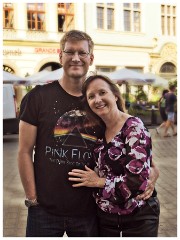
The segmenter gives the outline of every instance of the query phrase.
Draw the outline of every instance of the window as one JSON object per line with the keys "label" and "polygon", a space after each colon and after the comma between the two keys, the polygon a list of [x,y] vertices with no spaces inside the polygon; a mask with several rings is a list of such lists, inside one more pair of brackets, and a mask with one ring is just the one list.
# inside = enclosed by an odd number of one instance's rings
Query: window
{"label": "window", "polygon": [[3,65],[3,71],[5,71],[13,74],[14,72],[14,70],[10,67],[6,65]]}
{"label": "window", "polygon": [[134,20],[133,18],[134,24],[134,32],[139,32],[140,30],[140,12],[136,11],[133,12],[133,16]]}
{"label": "window", "polygon": [[126,66],[127,69],[141,73],[143,73],[144,69],[143,71],[143,67],[130,67]]}
{"label": "window", "polygon": [[124,3],[124,5],[123,3],[124,7],[129,8],[130,7],[130,3]]}
{"label": "window", "polygon": [[113,29],[114,27],[114,9],[108,8],[107,9],[107,29]]}
{"label": "window", "polygon": [[97,27],[101,29],[105,28],[104,27],[104,8],[100,7],[97,7]]}
{"label": "window", "polygon": [[27,13],[28,25],[28,29],[31,30],[38,30],[42,31],[45,30],[45,18],[44,3],[27,3]]}
{"label": "window", "polygon": [[161,23],[162,35],[166,34],[165,33],[165,17],[163,16],[161,16]]}
{"label": "window", "polygon": [[115,71],[116,67],[112,66],[96,66],[96,70],[101,73],[107,73]]}
{"label": "window", "polygon": [[176,15],[176,8],[177,7],[173,6],[173,15]]}
{"label": "window", "polygon": [[173,17],[173,36],[176,36],[176,17]]}
{"label": "window", "polygon": [[165,6],[163,5],[161,5],[161,13],[164,14],[165,12]]}
{"label": "window", "polygon": [[70,30],[74,28],[74,4],[72,3],[59,3],[57,4],[58,10],[58,31],[60,32],[64,32]]}
{"label": "window", "polygon": [[135,9],[140,9],[140,3],[133,3],[134,10]]}
{"label": "window", "polygon": [[11,3],[3,3],[3,28],[6,29],[12,29],[14,28],[14,24],[13,19],[14,13],[13,4]]}
{"label": "window", "polygon": [[141,27],[141,14],[140,3],[125,3],[123,4],[124,10],[124,29],[125,31],[140,32],[141,30],[140,25]]}
{"label": "window", "polygon": [[113,30],[114,28],[114,3],[106,3],[108,4],[102,3],[98,3],[97,6],[97,28],[100,29],[109,30]]}
{"label": "window", "polygon": [[168,62],[164,64],[161,66],[160,72],[163,73],[176,73],[176,66],[170,62]]}
{"label": "window", "polygon": [[162,35],[169,35],[176,36],[176,6],[168,5],[161,5],[161,29]]}
{"label": "window", "polygon": [[171,19],[168,15],[167,20],[167,29],[168,35],[170,35],[170,31],[171,23]]}

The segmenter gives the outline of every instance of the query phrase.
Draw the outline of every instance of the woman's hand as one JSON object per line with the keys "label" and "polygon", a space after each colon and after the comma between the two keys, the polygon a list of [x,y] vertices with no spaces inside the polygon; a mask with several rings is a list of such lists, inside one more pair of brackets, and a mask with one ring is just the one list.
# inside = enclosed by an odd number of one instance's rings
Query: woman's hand
{"label": "woman's hand", "polygon": [[74,187],[80,187],[84,186],[89,187],[94,187],[103,188],[103,187],[105,183],[105,178],[100,178],[95,171],[92,170],[86,166],[85,167],[86,171],[84,170],[77,169],[73,169],[72,171],[68,173],[71,177],[68,178],[69,180],[74,182],[78,182],[78,183],[71,185]]}
{"label": "woman's hand", "polygon": [[146,200],[152,196],[155,186],[156,181],[159,176],[159,171],[157,167],[156,166],[152,160],[152,165],[150,169],[150,173],[149,177],[148,184],[144,192],[136,197],[136,199],[141,200]]}

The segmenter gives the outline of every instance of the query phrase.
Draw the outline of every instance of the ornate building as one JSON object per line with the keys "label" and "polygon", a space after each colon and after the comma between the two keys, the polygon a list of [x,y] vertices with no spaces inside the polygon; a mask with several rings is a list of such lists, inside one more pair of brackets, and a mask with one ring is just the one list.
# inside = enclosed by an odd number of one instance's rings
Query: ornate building
{"label": "ornate building", "polygon": [[90,34],[95,43],[94,53],[95,57],[94,63],[91,69],[106,73],[125,67],[134,70],[142,72],[151,72],[159,75],[164,78],[171,79],[176,77],[177,60],[176,29],[176,4],[144,3],[91,3],[79,1],[72,3],[3,3],[3,69],[23,77],[37,72],[46,69],[51,71],[61,67],[58,60],[59,46],[59,41],[65,31],[72,29],[77,29],[85,31]]}

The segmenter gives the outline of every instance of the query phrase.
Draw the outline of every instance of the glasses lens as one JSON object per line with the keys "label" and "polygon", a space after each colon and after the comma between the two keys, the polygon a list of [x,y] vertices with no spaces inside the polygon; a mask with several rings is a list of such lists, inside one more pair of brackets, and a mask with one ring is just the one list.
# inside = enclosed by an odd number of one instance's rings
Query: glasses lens
{"label": "glasses lens", "polygon": [[77,53],[80,59],[81,58],[86,58],[87,57],[89,53],[87,52],[82,51],[78,52],[68,51],[63,51],[67,56],[72,57]]}
{"label": "glasses lens", "polygon": [[87,57],[89,53],[85,52],[78,52],[79,57],[84,58],[86,58]]}

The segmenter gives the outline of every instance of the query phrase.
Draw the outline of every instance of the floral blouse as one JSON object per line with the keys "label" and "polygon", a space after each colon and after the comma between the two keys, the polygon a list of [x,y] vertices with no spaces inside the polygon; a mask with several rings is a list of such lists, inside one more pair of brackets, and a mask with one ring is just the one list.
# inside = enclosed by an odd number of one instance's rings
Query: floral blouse
{"label": "floral blouse", "polygon": [[135,208],[140,207],[146,203],[142,200],[136,200],[135,197],[144,191],[147,185],[147,181],[149,176],[150,168],[150,164],[152,160],[152,147],[150,134],[140,119],[136,117],[131,117],[127,119],[122,128],[114,138],[107,144],[105,138],[98,140],[94,150],[94,154],[96,162],[97,167],[97,171],[100,177],[106,178],[105,184],[104,188],[99,189],[95,190],[94,195],[97,204],[103,211],[111,213],[116,213],[120,215],[130,214]]}

